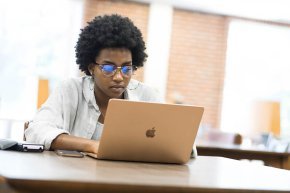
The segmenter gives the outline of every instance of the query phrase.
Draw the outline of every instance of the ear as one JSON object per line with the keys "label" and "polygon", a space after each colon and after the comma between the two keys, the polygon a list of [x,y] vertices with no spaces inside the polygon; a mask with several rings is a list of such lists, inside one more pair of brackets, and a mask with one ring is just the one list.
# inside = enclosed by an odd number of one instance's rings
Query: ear
{"label": "ear", "polygon": [[88,66],[88,70],[92,76],[92,73],[93,75],[95,65],[93,64],[89,64]]}

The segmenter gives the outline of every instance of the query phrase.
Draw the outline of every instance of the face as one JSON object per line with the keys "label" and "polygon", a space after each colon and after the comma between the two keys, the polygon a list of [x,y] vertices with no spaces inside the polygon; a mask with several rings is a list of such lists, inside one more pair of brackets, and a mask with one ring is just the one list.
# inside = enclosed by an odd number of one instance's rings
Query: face
{"label": "face", "polygon": [[[111,98],[122,98],[123,94],[125,90],[128,85],[132,75],[125,75],[127,67],[132,68],[132,58],[131,51],[127,49],[123,48],[105,48],[100,51],[99,56],[97,56],[95,62],[96,64],[90,64],[89,69],[94,79],[95,86],[95,96],[100,100],[107,100]],[[113,66],[114,67],[123,67],[121,68],[117,68],[115,73],[111,76],[106,74],[107,70],[111,70]]]}

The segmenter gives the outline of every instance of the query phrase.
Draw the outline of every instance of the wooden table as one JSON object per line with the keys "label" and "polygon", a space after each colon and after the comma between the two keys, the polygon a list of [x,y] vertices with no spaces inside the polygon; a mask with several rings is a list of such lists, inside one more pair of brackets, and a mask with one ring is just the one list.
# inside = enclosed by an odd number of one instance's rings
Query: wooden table
{"label": "wooden table", "polygon": [[[265,164],[266,166],[270,166],[283,169],[287,169],[290,170],[290,153],[288,152],[282,152],[272,151],[265,149],[254,147],[244,147],[240,145],[227,145],[219,143],[214,142],[202,141],[198,141],[197,144],[197,149],[198,155],[207,156],[217,156],[241,160],[241,159],[256,160],[262,160]],[[290,184],[290,179],[289,182]]]}
{"label": "wooden table", "polygon": [[158,164],[110,161],[100,161],[89,157],[81,158],[70,158],[57,156],[54,152],[34,153],[27,153],[4,151],[0,151],[0,173],[4,178],[10,187],[18,192],[35,192],[39,193],[43,192],[47,193],[56,192],[84,192],[88,193],[93,192],[155,192],[170,192],[221,193],[248,193],[253,192],[257,193],[268,192],[290,192],[290,175],[289,171],[263,166],[257,166],[252,164],[226,158],[214,157],[205,157],[201,156],[185,165],[165,164]]}

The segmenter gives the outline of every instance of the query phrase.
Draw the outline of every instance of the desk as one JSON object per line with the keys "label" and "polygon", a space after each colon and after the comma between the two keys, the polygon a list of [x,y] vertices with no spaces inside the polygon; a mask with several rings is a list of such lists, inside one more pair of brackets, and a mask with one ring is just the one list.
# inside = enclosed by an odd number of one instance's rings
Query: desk
{"label": "desk", "polygon": [[197,144],[197,149],[198,155],[207,156],[218,156],[225,157],[233,159],[239,159],[260,160],[264,161],[265,165],[283,169],[287,169],[290,170],[290,153],[284,152],[280,152],[270,151],[265,149],[251,148],[246,148],[240,145],[226,145],[213,142],[203,141],[204,142],[198,141]]}
{"label": "desk", "polygon": [[270,192],[274,193],[283,192],[290,192],[290,175],[289,171],[264,166],[260,166],[220,157],[205,157],[201,156],[185,165],[165,164],[157,164],[130,162],[106,161],[96,160],[90,157],[80,158],[70,158],[57,156],[54,152],[34,153],[25,153],[4,151],[0,151],[0,173],[14,190],[25,192],[51,193],[52,192],[84,192],[88,193],[93,192],[152,192],[156,193],[161,192],[166,192],[170,193],[174,192],[217,193],[248,193],[252,192],[257,193]]}

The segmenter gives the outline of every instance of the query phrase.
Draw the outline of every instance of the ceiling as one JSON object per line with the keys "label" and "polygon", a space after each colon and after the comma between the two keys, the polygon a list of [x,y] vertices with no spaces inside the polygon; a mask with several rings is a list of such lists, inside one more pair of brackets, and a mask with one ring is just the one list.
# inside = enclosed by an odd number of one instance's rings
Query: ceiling
{"label": "ceiling", "polygon": [[235,16],[245,18],[249,18],[253,19],[264,20],[288,24],[290,24],[290,0],[130,0],[132,1],[146,3],[152,3],[150,2],[169,4],[177,8],[202,12],[205,12],[217,14]]}

